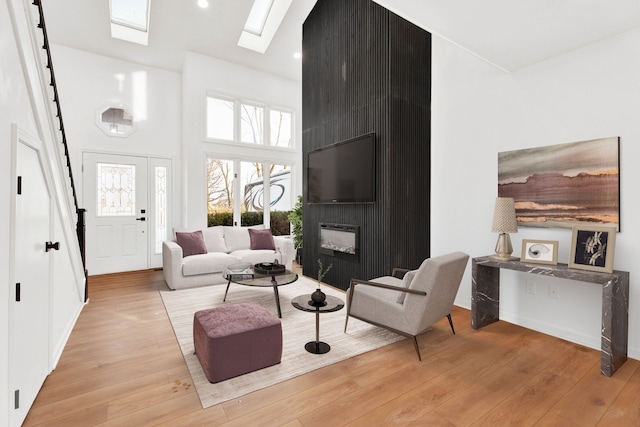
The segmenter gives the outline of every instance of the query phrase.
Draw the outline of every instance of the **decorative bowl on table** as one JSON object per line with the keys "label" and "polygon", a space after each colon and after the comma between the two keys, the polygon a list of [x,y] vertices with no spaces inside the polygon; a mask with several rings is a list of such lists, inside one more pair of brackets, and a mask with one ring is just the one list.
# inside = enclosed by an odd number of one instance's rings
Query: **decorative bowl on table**
{"label": "decorative bowl on table", "polygon": [[285,266],[281,264],[267,262],[265,263],[259,263],[254,265],[254,271],[261,274],[279,274],[285,272]]}

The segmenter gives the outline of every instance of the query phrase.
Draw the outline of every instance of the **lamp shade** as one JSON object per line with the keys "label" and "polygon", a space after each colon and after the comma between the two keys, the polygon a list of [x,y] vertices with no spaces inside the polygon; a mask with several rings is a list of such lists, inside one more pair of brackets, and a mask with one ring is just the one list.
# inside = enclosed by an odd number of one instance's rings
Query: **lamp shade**
{"label": "lamp shade", "polygon": [[497,197],[495,204],[493,222],[491,230],[492,232],[503,233],[517,233],[517,222],[515,208],[515,203],[513,198]]}

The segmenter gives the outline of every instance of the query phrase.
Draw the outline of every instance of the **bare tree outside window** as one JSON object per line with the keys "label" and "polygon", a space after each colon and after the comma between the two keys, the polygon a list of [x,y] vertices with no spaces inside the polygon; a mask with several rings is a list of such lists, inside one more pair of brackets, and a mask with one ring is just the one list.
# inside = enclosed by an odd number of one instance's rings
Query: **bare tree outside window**
{"label": "bare tree outside window", "polygon": [[[241,176],[240,185],[244,193],[246,193],[246,189],[249,184],[254,182],[263,180],[263,176],[262,163],[246,162],[241,162]],[[246,194],[243,194],[241,212],[247,212],[250,207],[248,204],[248,202]],[[258,209],[258,211],[262,211],[264,209]]]}
{"label": "bare tree outside window", "polygon": [[264,108],[252,105],[242,104],[241,107],[241,141],[244,142],[259,144],[263,144],[264,120]]}
{"label": "bare tree outside window", "polygon": [[270,145],[278,147],[292,148],[292,113],[272,109],[270,112]]}
{"label": "bare tree outside window", "polygon": [[224,160],[214,159],[207,159],[207,201],[208,213],[227,211],[232,211],[233,207],[233,162]]}
{"label": "bare tree outside window", "polygon": [[[207,138],[218,139],[287,148],[293,148],[293,113],[273,108],[241,103],[241,102],[209,95],[207,96],[206,113],[207,121],[206,132]],[[234,127],[239,120],[240,135],[234,135]],[[265,128],[268,123],[269,133],[265,142]],[[235,106],[239,106],[239,118],[236,113]]]}
{"label": "bare tree outside window", "polygon": [[[230,224],[234,215],[234,200],[239,203],[241,218],[241,225],[253,225],[252,221],[270,221],[273,230],[281,234],[289,234],[289,224],[286,212],[291,209],[291,175],[290,166],[248,160],[242,161],[213,159],[207,159],[207,201],[208,219],[212,225]],[[293,148],[293,113],[264,106],[254,105],[224,96],[207,95],[206,134],[207,139],[228,141],[239,145],[254,144],[271,147]],[[270,200],[264,200],[264,176],[271,177],[268,184]],[[270,218],[263,218],[265,203],[270,207]],[[234,194],[235,176],[239,179],[239,194]],[[234,166],[239,166],[239,170],[234,170]]]}

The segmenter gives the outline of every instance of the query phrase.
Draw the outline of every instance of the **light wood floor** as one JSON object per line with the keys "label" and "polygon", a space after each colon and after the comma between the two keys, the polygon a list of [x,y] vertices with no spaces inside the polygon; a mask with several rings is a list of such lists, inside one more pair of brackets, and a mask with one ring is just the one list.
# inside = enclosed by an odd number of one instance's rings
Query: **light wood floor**
{"label": "light wood floor", "polygon": [[376,426],[399,425],[424,426],[640,426],[640,362],[629,359],[611,379],[599,374],[599,352],[500,321],[476,332],[470,328],[470,312],[456,307],[452,313],[457,334],[451,334],[446,318],[418,339],[424,360],[419,362],[410,341],[404,340],[203,411],[157,289],[167,288],[160,271],[146,271],[93,277],[90,281],[90,303],[84,308],[56,370],[49,376],[27,418],[24,426],[261,426]]}

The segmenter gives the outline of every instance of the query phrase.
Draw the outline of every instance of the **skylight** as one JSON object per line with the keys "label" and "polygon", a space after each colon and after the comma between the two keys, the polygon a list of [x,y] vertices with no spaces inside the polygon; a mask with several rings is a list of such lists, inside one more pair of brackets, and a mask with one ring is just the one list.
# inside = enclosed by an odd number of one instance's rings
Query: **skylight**
{"label": "skylight", "polygon": [[293,0],[255,0],[237,45],[243,47],[261,53],[265,52],[279,27]]}
{"label": "skylight", "polygon": [[273,0],[255,0],[247,20],[245,24],[244,30],[253,34],[260,36],[263,32],[264,26],[269,15],[273,2]]}
{"label": "skylight", "polygon": [[112,37],[140,44],[147,45],[148,41],[148,28],[149,22],[150,0],[110,0],[111,26],[111,33]]}

